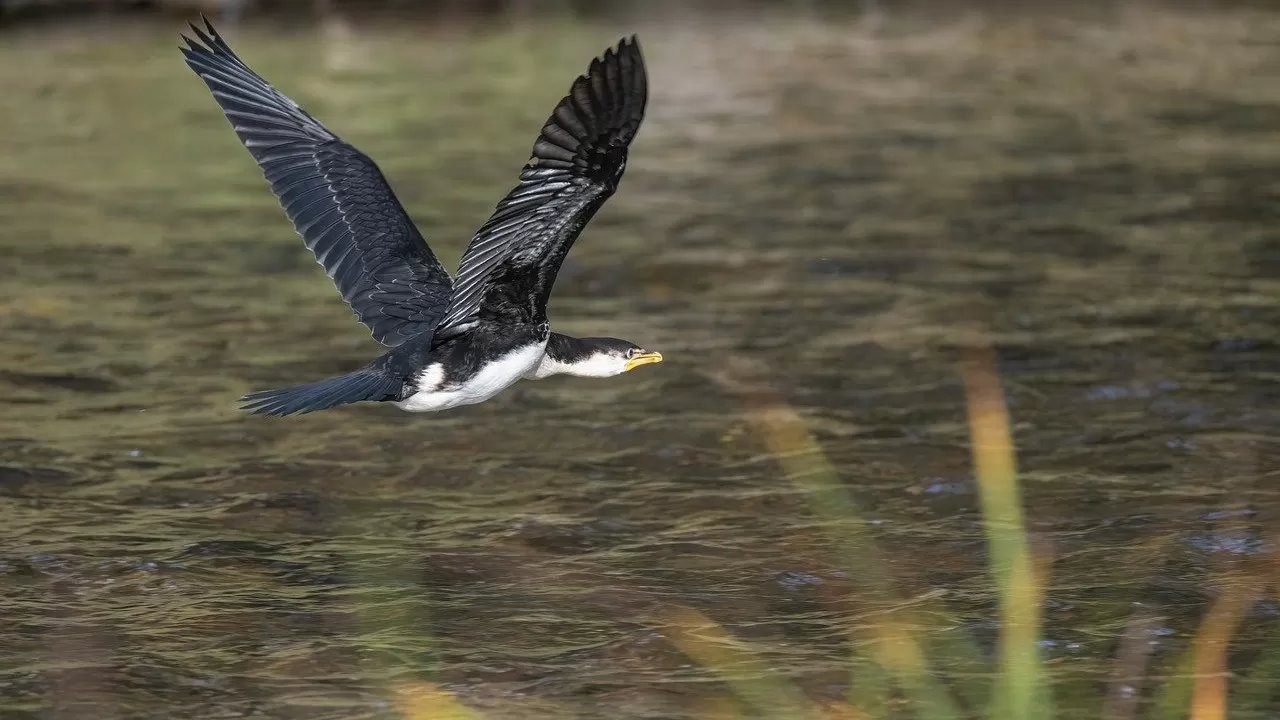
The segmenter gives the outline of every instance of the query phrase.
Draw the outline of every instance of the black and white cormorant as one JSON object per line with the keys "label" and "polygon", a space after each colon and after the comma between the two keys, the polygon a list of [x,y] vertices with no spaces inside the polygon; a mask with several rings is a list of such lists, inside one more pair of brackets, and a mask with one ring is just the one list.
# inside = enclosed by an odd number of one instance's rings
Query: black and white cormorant
{"label": "black and white cormorant", "polygon": [[607,378],[662,359],[661,354],[615,338],[575,338],[550,331],[546,310],[551,289],[564,258],[587,222],[614,192],[625,169],[629,145],[641,124],[647,101],[647,73],[636,37],[626,38],[592,62],[586,74],[577,78],[543,127],[516,185],[472,238],[454,279],[439,263],[373,161],[335,135],[242,62],[206,19],[204,29],[192,25],[196,40],[184,36],[186,62],[206,83],[244,145],[257,161],[294,226],[359,319],[388,350],[373,362],[348,374],[308,384],[246,395],[244,408],[254,413],[283,416],[363,401],[385,401],[411,412],[429,412],[485,401],[520,379],[561,374]]}

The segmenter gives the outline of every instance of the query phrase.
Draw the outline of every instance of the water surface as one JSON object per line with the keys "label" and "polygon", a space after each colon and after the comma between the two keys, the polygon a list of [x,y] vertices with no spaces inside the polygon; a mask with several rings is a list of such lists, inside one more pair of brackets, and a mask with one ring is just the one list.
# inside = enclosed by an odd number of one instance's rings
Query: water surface
{"label": "water surface", "polygon": [[[861,579],[840,564],[826,525],[751,423],[725,369],[747,373],[797,412],[860,509],[902,598],[932,597],[949,615],[915,627],[920,638],[972,637],[985,658],[998,631],[956,363],[963,348],[992,339],[1014,424],[1031,541],[1052,561],[1042,642],[1063,717],[1096,718],[1125,628],[1146,633],[1150,662],[1123,687],[1142,697],[1175,665],[1225,581],[1261,561],[1274,517],[1280,310],[1277,170],[1280,165],[1280,19],[1264,14],[1185,15],[1151,11],[1101,18],[894,20],[877,37],[856,26],[779,18],[765,24],[679,20],[506,29],[368,25],[348,39],[251,27],[228,35],[243,57],[337,132],[375,158],[448,267],[516,176],[537,128],[583,63],[625,31],[639,30],[651,65],[652,108],[621,188],[574,249],[557,285],[551,313],[560,332],[624,337],[664,353],[666,363],[608,381],[559,379],[523,384],[487,404],[428,417],[363,406],[280,421],[241,415],[234,400],[245,392],[346,372],[377,351],[298,240],[201,83],[181,63],[172,26],[104,24],[8,33],[0,41],[0,334],[0,644],[0,689],[6,717],[392,717],[402,689],[429,682],[493,717],[709,718],[728,693],[718,674],[672,644],[671,613],[693,607],[743,640],[805,696],[819,702],[846,698],[852,626],[868,623]],[[1232,662],[1249,660],[1274,630],[1275,602],[1251,603],[1237,631]],[[933,669],[950,682],[960,670],[943,662]]]}

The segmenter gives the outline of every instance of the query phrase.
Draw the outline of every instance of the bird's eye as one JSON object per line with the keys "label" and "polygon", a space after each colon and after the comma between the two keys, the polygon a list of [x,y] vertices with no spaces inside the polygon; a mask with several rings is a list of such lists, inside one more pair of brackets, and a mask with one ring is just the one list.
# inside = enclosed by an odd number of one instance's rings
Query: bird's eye
{"label": "bird's eye", "polygon": [[641,352],[639,348],[629,348],[626,354],[626,358],[630,359],[634,357]]}

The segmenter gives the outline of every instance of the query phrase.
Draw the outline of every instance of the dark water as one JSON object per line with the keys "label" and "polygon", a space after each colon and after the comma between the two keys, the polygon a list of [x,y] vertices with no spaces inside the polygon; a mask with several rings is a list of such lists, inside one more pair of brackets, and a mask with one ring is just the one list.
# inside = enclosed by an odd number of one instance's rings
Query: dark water
{"label": "dark water", "polygon": [[[247,30],[230,37],[246,59],[335,130],[377,159],[447,266],[515,177],[538,125],[583,63],[625,30],[639,29],[652,67],[652,108],[622,187],[576,247],[557,285],[552,317],[561,332],[622,336],[663,352],[667,362],[617,379],[526,382],[487,404],[430,417],[365,406],[281,421],[245,417],[234,408],[241,393],[346,371],[377,352],[290,228],[203,87],[179,60],[173,26],[92,26],[0,36],[0,484],[0,715],[7,718],[316,717],[450,717],[412,690],[437,687],[491,717],[733,717],[725,676],[755,681],[758,666],[707,667],[673,642],[671,618],[692,607],[746,642],[769,670],[815,703],[844,699],[865,668],[850,658],[850,627],[875,624],[827,532],[722,375],[739,361],[798,414],[860,509],[901,597],[927,597],[947,614],[919,616],[919,638],[971,638],[986,663],[999,630],[969,452],[958,350],[992,337],[1014,425],[1030,539],[1051,562],[1042,639],[1060,717],[1097,718],[1109,691],[1155,701],[1223,588],[1250,587],[1231,645],[1232,692],[1263,699],[1231,717],[1277,717],[1255,664],[1277,636],[1267,562],[1276,512],[1280,271],[1280,20],[1267,14],[1174,15],[1148,10],[1097,20],[1035,18],[892,24],[876,39],[853,27],[800,22],[673,22],[510,30],[372,26],[349,38]],[[1125,631],[1140,635],[1147,664],[1111,683]],[[943,654],[932,669],[949,684],[964,672]]]}

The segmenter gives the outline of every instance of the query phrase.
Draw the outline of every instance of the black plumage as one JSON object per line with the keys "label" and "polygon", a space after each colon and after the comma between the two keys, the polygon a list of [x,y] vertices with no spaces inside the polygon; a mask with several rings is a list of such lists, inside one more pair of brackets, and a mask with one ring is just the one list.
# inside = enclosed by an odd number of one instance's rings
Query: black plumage
{"label": "black plumage", "polygon": [[569,365],[596,352],[640,351],[629,342],[607,339],[577,339],[549,332],[545,310],[559,266],[587,222],[614,192],[626,168],[627,148],[639,129],[647,101],[647,76],[637,40],[631,36],[592,62],[587,73],[576,80],[543,127],[518,183],[473,237],[461,261],[456,281],[441,266],[372,160],[335,135],[241,61],[207,20],[182,50],[188,65],[205,81],[239,137],[259,165],[291,221],[360,320],[389,351],[362,369],[333,379],[247,395],[245,409],[261,414],[286,415],[367,400],[399,402],[422,390],[417,379],[425,367],[439,367],[441,388],[461,387],[488,363],[520,349],[546,344],[545,355]]}
{"label": "black plumage", "polygon": [[483,316],[499,321],[535,322],[543,319],[550,292],[562,262],[584,226],[614,192],[626,168],[628,146],[640,127],[647,101],[647,77],[638,42],[633,36],[593,61],[587,74],[578,78],[544,125],[517,185],[498,205],[496,211],[474,236],[461,260],[450,307],[439,331],[444,335],[460,331]]}
{"label": "black plumage", "polygon": [[181,49],[190,67],[205,81],[241,140],[258,163],[290,220],[361,322],[369,327],[376,341],[393,347],[420,333],[435,329],[452,294],[452,281],[394,195],[374,161],[340,139],[243,63],[207,21],[205,29],[191,26],[200,42],[186,38],[189,47]]}
{"label": "black plumage", "polygon": [[301,385],[252,393],[243,398],[244,404],[242,408],[256,414],[282,416],[330,408],[349,403],[365,401],[387,401],[403,399],[406,382],[395,373],[386,372],[387,368],[375,365],[340,376]]}

